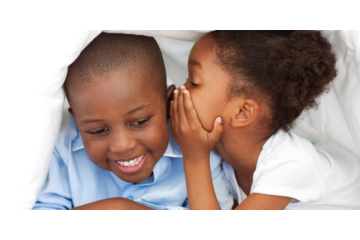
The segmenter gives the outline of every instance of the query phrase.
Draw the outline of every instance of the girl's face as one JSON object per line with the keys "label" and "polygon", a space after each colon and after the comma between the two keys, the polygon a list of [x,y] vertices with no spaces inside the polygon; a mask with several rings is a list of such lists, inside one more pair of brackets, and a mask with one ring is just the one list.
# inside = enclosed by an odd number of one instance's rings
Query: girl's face
{"label": "girl's face", "polygon": [[210,131],[213,129],[214,121],[219,115],[222,119],[225,128],[227,118],[226,113],[230,113],[227,111],[228,103],[228,99],[227,92],[230,76],[222,69],[220,65],[216,63],[217,59],[216,52],[217,45],[211,35],[206,35],[196,42],[191,51],[188,62],[188,72],[189,76],[185,85],[190,92],[192,100],[200,121],[205,130]]}

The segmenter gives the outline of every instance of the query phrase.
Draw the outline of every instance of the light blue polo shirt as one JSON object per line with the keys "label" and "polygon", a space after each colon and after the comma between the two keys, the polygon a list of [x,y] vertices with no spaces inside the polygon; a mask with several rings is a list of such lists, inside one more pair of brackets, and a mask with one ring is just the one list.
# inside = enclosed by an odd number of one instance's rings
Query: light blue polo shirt
{"label": "light blue polo shirt", "polygon": [[[81,136],[77,128],[74,117],[72,118],[67,126],[61,131],[57,140],[50,164],[47,177],[33,209],[68,209],[103,199],[118,197],[130,199],[155,209],[188,209],[187,195],[182,154],[171,133],[171,128],[169,124],[170,136],[168,146],[165,153],[155,166],[152,175],[143,181],[135,184],[123,181],[111,172],[100,168],[93,164],[86,154]],[[212,151],[210,155],[210,162],[214,187],[220,205],[222,209],[231,209],[234,202],[225,179],[221,164],[221,158],[217,152]]]}

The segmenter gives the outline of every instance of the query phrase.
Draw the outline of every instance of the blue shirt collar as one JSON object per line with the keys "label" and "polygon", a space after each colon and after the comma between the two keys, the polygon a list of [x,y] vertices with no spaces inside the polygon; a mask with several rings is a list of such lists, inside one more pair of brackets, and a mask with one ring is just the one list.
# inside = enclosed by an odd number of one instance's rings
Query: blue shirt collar
{"label": "blue shirt collar", "polygon": [[164,156],[170,157],[174,157],[178,158],[182,157],[182,153],[174,138],[173,137],[171,127],[170,120],[168,121],[169,137],[169,141],[168,146],[164,154]]}
{"label": "blue shirt collar", "polygon": [[[84,145],[81,136],[77,127],[76,122],[74,117],[71,117],[71,118],[64,130],[65,130],[63,136],[61,131],[59,137],[64,139],[60,141],[64,142],[73,152],[74,151],[77,151],[83,149],[84,147]],[[69,145],[66,144],[71,144]]]}
{"label": "blue shirt collar", "polygon": [[182,154],[180,149],[172,135],[170,120],[168,121],[169,139],[168,146],[164,154],[155,166],[153,170],[154,178],[154,183],[161,177],[166,177],[166,175],[170,173],[171,168],[173,167],[173,162],[172,158],[181,158],[182,160]]}

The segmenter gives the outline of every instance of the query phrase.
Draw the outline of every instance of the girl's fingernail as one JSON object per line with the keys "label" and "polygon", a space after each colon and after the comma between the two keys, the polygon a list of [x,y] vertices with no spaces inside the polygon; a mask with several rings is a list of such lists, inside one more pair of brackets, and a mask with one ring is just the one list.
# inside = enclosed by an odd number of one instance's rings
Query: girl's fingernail
{"label": "girl's fingernail", "polygon": [[188,90],[184,90],[184,94],[187,94],[188,92]]}
{"label": "girl's fingernail", "polygon": [[180,89],[184,89],[185,88],[183,84],[182,86],[181,84]]}
{"label": "girl's fingernail", "polygon": [[174,94],[177,94],[178,92],[178,90],[176,88],[174,91]]}
{"label": "girl's fingernail", "polygon": [[170,104],[173,104],[173,102],[172,100]]}
{"label": "girl's fingernail", "polygon": [[221,117],[218,117],[218,122],[221,123],[222,123],[222,121]]}

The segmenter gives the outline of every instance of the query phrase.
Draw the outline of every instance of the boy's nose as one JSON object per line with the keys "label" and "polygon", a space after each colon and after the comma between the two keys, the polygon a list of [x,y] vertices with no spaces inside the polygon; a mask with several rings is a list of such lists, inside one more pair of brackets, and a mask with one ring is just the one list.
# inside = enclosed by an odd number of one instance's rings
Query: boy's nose
{"label": "boy's nose", "polygon": [[113,135],[111,141],[109,145],[109,149],[111,152],[120,153],[124,153],[135,148],[136,144],[137,143],[135,139],[130,136],[133,136],[129,133],[125,131],[121,131],[123,132],[117,132],[113,133]]}

